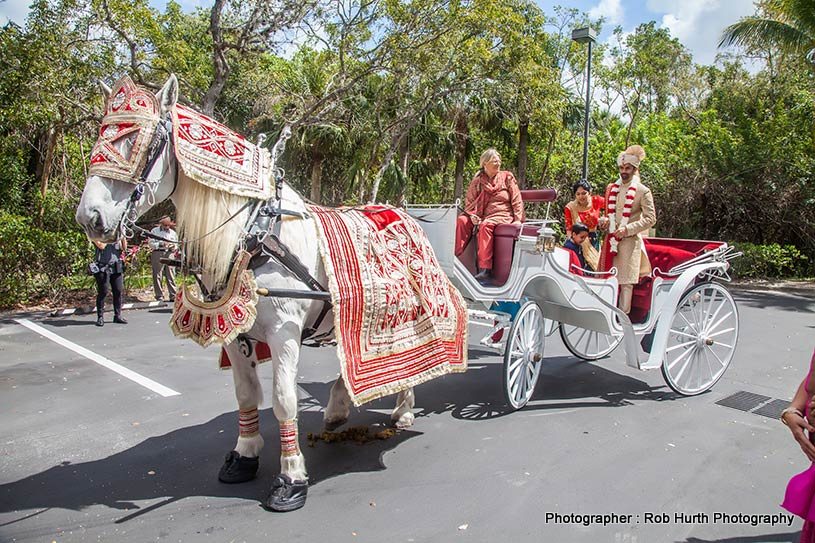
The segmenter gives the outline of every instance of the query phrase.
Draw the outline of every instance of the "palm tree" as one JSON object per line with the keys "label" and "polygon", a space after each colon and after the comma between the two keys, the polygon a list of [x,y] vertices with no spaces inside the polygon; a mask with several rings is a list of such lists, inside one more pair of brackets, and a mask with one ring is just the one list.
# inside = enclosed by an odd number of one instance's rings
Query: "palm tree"
{"label": "palm tree", "polygon": [[727,27],[723,32],[719,47],[734,45],[760,48],[768,45],[774,45],[784,52],[794,54],[803,54],[809,62],[815,64],[815,2],[811,0],[766,0],[760,7],[759,14],[743,18],[739,21]]}

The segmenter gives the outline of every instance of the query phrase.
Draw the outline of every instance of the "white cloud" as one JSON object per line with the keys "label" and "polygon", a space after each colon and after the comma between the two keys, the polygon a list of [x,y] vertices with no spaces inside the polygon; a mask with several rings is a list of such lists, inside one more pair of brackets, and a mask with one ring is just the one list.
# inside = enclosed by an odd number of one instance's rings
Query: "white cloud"
{"label": "white cloud", "polygon": [[599,19],[600,17],[604,17],[607,23],[612,26],[615,26],[623,23],[624,12],[621,4],[621,0],[600,0],[600,3],[593,7],[589,11],[589,17],[592,19]]}
{"label": "white cloud", "polygon": [[653,13],[662,15],[661,26],[670,30],[672,36],[676,38],[692,52],[695,62],[702,64],[712,64],[719,50],[717,46],[724,28],[740,19],[755,12],[754,0],[648,0],[647,7]]}
{"label": "white cloud", "polygon": [[11,21],[24,28],[26,18],[29,11],[29,7],[33,0],[2,0],[0,3],[0,27]]}

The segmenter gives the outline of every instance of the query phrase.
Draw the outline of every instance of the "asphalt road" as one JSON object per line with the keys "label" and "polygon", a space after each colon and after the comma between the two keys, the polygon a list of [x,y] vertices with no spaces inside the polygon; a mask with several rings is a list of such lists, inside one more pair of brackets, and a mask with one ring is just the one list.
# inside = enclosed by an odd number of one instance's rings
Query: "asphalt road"
{"label": "asphalt road", "polygon": [[[714,403],[741,390],[786,401],[805,374],[815,343],[815,302],[810,295],[738,291],[741,334],[734,364],[711,392],[694,398],[677,397],[664,383],[659,371],[639,372],[625,366],[622,350],[597,363],[580,362],[569,355],[556,334],[547,343],[545,364],[532,402],[523,410],[509,413],[503,401],[500,357],[472,345],[469,372],[438,379],[417,388],[416,424],[385,441],[307,445],[306,433],[321,431],[322,413],[338,364],[332,348],[305,349],[301,358],[301,441],[312,481],[306,508],[285,515],[266,512],[259,505],[278,469],[277,427],[270,406],[261,410],[261,429],[267,441],[258,479],[242,485],[219,484],[216,471],[236,440],[237,416],[231,374],[216,369],[217,352],[173,337],[167,325],[169,310],[130,311],[130,324],[95,328],[91,317],[27,318],[36,325],[180,394],[164,396],[45,337],[10,318],[0,321],[0,541],[50,542],[103,541],[354,541],[367,542],[526,541],[644,543],[649,542],[797,542],[801,523],[748,515],[778,515],[787,479],[808,464],[786,429],[777,420]],[[374,402],[352,412],[351,425],[385,425],[393,399]],[[271,387],[271,367],[260,367],[265,388]],[[619,515],[602,520],[572,515]],[[472,327],[473,344],[479,329]]]}

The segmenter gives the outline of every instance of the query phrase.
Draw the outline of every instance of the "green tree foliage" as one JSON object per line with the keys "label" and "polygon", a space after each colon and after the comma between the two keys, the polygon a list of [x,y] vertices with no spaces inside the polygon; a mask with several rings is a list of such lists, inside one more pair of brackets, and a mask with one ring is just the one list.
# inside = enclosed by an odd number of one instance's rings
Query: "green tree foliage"
{"label": "green tree foliage", "polygon": [[751,49],[764,50],[769,46],[774,47],[785,53],[804,57],[815,65],[815,4],[810,0],[763,0],[759,5],[759,12],[752,16],[746,17],[726,28],[723,33],[719,46],[740,45]]}

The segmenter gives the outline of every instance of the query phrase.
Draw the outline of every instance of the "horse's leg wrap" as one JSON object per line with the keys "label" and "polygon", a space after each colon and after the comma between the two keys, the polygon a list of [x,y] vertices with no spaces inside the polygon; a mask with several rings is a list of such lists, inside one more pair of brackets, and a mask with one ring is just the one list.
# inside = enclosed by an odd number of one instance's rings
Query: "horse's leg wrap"
{"label": "horse's leg wrap", "polygon": [[256,476],[259,466],[258,453],[263,442],[258,430],[258,411],[255,407],[248,409],[240,409],[239,414],[239,438],[235,450],[228,453],[218,475],[219,480],[226,483],[239,483],[249,481]]}
{"label": "horse's leg wrap", "polygon": [[298,456],[300,453],[298,438],[298,432],[297,419],[292,420],[280,421],[281,456],[285,457]]}
{"label": "horse's leg wrap", "polygon": [[273,410],[280,425],[281,439],[281,474],[287,476],[293,481],[307,481],[305,460],[297,442],[297,423],[298,405],[297,382],[297,367],[300,345],[300,328],[283,326],[273,335],[266,337],[275,356],[273,359],[274,381]]}
{"label": "horse's leg wrap", "polygon": [[245,410],[241,409],[239,412],[239,435],[242,437],[249,438],[258,435],[259,431],[259,417],[257,407]]}
{"label": "horse's leg wrap", "polygon": [[239,436],[234,449],[241,457],[258,457],[264,445],[263,439],[259,431],[259,421],[257,409],[262,400],[262,391],[258,377],[257,370],[252,361],[247,358],[242,354],[237,346],[237,341],[227,346],[229,356],[232,363],[232,370],[239,410]]}
{"label": "horse's leg wrap", "polygon": [[396,406],[391,415],[391,419],[397,428],[407,428],[413,425],[414,417],[412,410],[415,404],[415,397],[412,387],[403,391],[398,394]]}

